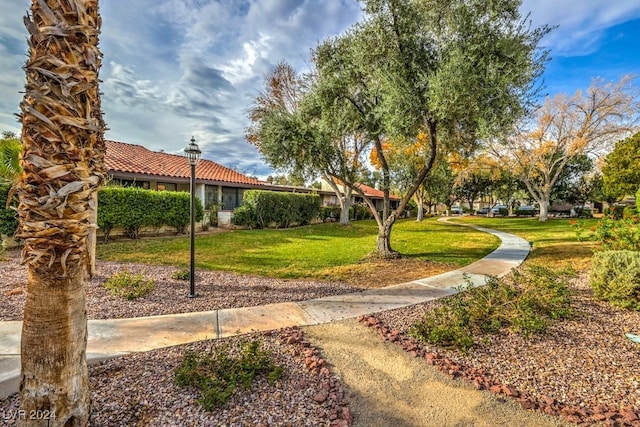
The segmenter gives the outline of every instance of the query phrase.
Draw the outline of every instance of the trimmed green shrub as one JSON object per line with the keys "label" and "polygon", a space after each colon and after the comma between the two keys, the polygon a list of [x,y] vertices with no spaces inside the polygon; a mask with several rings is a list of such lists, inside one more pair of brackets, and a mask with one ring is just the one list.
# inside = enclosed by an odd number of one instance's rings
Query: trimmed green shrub
{"label": "trimmed green shrub", "polygon": [[256,228],[257,226],[256,216],[254,212],[254,208],[249,205],[243,205],[233,210],[235,211],[233,213],[232,221],[235,225],[244,226],[250,228]]}
{"label": "trimmed green shrub", "polygon": [[575,207],[574,209],[575,215],[579,218],[592,218],[593,216],[591,209],[588,207]]}
{"label": "trimmed green shrub", "polygon": [[[190,194],[185,192],[155,191],[132,187],[106,187],[98,193],[98,226],[102,229],[107,241],[111,230],[115,227],[123,227],[130,238],[138,238],[142,227],[153,227],[157,230],[164,225],[175,227],[177,232],[184,233],[190,221]],[[196,198],[196,221],[201,221],[205,214],[200,201]]]}
{"label": "trimmed green shrub", "polygon": [[637,207],[627,206],[623,209],[623,218],[627,218],[632,217],[638,215],[638,212],[636,208]]}
{"label": "trimmed green shrub", "polygon": [[358,203],[350,207],[350,219],[355,220],[363,220],[372,219],[374,216],[368,206],[364,203]]}
{"label": "trimmed green shrub", "polygon": [[175,369],[175,382],[179,387],[193,387],[202,395],[197,401],[206,411],[210,411],[225,404],[234,393],[238,385],[242,386],[244,390],[250,390],[256,376],[264,376],[272,386],[282,375],[284,368],[274,363],[272,354],[261,348],[261,341],[254,340],[248,342],[244,340],[239,356],[232,355],[232,349],[227,345],[217,349],[211,354],[206,354],[187,351],[180,366]]}
{"label": "trimmed green shrub", "polygon": [[624,217],[617,219],[613,216],[606,217],[599,221],[594,230],[594,238],[601,242],[603,249],[608,250],[623,250],[640,251],[640,218],[634,215],[629,217]]}
{"label": "trimmed green shrub", "polygon": [[122,297],[128,300],[133,300],[146,295],[155,289],[155,283],[151,280],[144,280],[141,274],[134,275],[127,270],[123,270],[106,281],[104,287],[113,295]]}
{"label": "trimmed green shrub", "polygon": [[532,266],[520,271],[515,271],[510,280],[491,278],[485,286],[475,288],[469,281],[460,294],[442,300],[443,305],[425,313],[425,317],[411,327],[410,334],[420,340],[431,344],[456,347],[465,352],[475,345],[474,338],[484,333],[496,333],[503,328],[527,336],[532,333],[544,333],[551,320],[571,317],[572,313],[570,294],[567,283],[570,272],[556,272],[540,266]]}
{"label": "trimmed green shrub", "polygon": [[[160,193],[164,193],[163,196],[168,198],[165,204],[167,210],[163,213],[165,220],[165,224],[171,226],[175,227],[178,233],[184,234],[190,222],[190,194],[186,192],[167,192],[157,192]],[[201,221],[204,216],[204,210],[199,199],[196,197],[195,221]]]}
{"label": "trimmed green shrub", "polygon": [[[18,226],[18,214],[16,210],[6,208],[8,195],[10,189],[10,185],[2,185],[0,188],[0,233],[12,237],[15,233]],[[15,197],[10,206],[17,206],[17,201]]]}
{"label": "trimmed green shrub", "polygon": [[322,206],[320,209],[320,213],[319,217],[323,222],[332,221],[337,221],[340,219],[341,209],[339,206]]}
{"label": "trimmed green shrub", "polygon": [[592,267],[590,277],[590,285],[594,292],[594,294],[597,298],[608,301],[615,306],[633,310],[640,310],[640,251],[621,250],[619,251],[604,251],[595,253],[592,262]]}
{"label": "trimmed green shrub", "polygon": [[295,225],[305,225],[311,223],[320,213],[321,198],[316,194],[308,194],[255,190],[247,190],[243,196],[243,205],[234,210],[234,224],[260,228],[264,228],[272,226],[286,228]]}
{"label": "trimmed green shrub", "polygon": [[625,205],[614,205],[605,209],[604,213],[606,217],[611,217],[614,219],[620,219],[623,217]]}

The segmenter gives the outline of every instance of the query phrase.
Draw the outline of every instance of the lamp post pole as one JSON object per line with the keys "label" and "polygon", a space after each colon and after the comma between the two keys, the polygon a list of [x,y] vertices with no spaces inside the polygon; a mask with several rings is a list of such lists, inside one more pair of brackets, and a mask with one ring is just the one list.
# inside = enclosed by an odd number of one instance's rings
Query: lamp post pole
{"label": "lamp post pole", "polygon": [[198,297],[195,291],[195,198],[196,176],[196,166],[199,160],[201,152],[198,147],[193,136],[185,149],[185,156],[187,159],[190,166],[190,272],[189,276],[190,284],[190,292],[188,296],[190,298]]}

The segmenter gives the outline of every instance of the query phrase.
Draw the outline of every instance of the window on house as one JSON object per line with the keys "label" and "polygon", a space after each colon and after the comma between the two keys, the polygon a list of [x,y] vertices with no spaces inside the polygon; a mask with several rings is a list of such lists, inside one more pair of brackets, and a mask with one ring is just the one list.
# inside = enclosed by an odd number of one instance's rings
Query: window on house
{"label": "window on house", "polygon": [[134,187],[148,189],[150,188],[150,182],[148,181],[129,180],[123,179],[115,179],[112,181],[119,185],[125,187]]}
{"label": "window on house", "polygon": [[210,210],[213,206],[218,204],[218,187],[216,186],[211,186],[207,185],[205,188],[205,208],[206,210]]}
{"label": "window on house", "polygon": [[177,191],[177,184],[175,183],[168,183],[158,182],[157,185],[157,190],[160,191]]}

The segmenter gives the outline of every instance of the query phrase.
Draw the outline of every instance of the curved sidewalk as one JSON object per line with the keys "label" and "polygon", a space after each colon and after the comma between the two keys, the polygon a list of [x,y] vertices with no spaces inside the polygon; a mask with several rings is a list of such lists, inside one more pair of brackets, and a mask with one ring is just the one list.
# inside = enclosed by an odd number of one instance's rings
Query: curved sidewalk
{"label": "curved sidewalk", "polygon": [[[501,245],[486,257],[462,268],[427,278],[382,288],[297,302],[289,302],[203,312],[108,320],[88,320],[87,360],[93,362],[121,355],[209,339],[222,338],[251,332],[326,323],[425,302],[457,293],[457,288],[469,280],[476,286],[485,284],[488,276],[502,277],[522,263],[529,254],[530,246],[527,241],[512,234],[464,224],[456,224],[470,227],[495,235],[501,239]],[[20,368],[20,351],[21,321],[0,322],[0,399],[18,391]]]}

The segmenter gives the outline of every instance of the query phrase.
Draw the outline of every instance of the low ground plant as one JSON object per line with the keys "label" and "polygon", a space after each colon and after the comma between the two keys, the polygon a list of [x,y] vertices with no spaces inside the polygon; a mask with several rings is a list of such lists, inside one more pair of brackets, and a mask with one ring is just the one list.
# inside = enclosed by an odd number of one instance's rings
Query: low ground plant
{"label": "low ground plant", "polygon": [[640,251],[622,250],[617,251],[611,250],[594,253],[590,277],[590,285],[594,292],[595,297],[607,301],[616,306],[627,309],[636,310],[640,310]]}
{"label": "low ground plant", "polygon": [[264,376],[272,386],[282,375],[284,368],[273,361],[273,356],[266,350],[262,348],[262,342],[258,340],[244,341],[239,355],[234,356],[229,346],[220,347],[210,353],[198,353],[191,351],[186,352],[182,362],[175,372],[175,383],[181,387],[194,387],[202,396],[197,400],[205,410],[210,411],[217,407],[223,406],[231,397],[239,385],[245,390],[250,390],[256,376]]}
{"label": "low ground plant", "polygon": [[190,270],[186,269],[179,269],[181,270],[177,270],[172,273],[171,278],[175,280],[189,280],[190,276]]}
{"label": "low ground plant", "polygon": [[107,280],[104,286],[112,295],[122,297],[128,300],[133,300],[142,297],[146,295],[155,289],[155,283],[151,280],[145,280],[141,274],[133,274],[127,270],[122,270]]}
{"label": "low ground plant", "polygon": [[601,244],[603,249],[608,250],[623,250],[640,251],[640,216],[636,215],[623,216],[617,219],[614,215],[609,215],[598,222],[594,228],[594,238]]}
{"label": "low ground plant", "polygon": [[466,352],[474,346],[476,337],[488,333],[496,333],[504,329],[526,336],[533,333],[544,333],[552,320],[571,317],[572,313],[570,293],[567,282],[572,273],[568,271],[554,271],[541,266],[533,265],[514,272],[510,278],[506,279],[491,278],[485,286],[475,288],[469,280],[456,296],[442,300],[442,305],[426,313],[423,319],[411,327],[410,334],[421,341],[436,345],[451,346]]}

